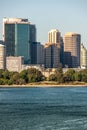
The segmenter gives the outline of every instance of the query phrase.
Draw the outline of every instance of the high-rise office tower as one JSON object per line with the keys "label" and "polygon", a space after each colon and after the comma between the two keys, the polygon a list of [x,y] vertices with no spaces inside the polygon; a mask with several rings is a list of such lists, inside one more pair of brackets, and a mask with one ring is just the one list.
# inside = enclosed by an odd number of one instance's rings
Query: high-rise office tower
{"label": "high-rise office tower", "polygon": [[64,48],[65,58],[64,56],[65,65],[67,65],[69,67],[74,68],[78,68],[76,67],[80,66],[80,48],[81,38],[80,34],[69,32],[70,33],[66,33],[64,37]]}
{"label": "high-rise office tower", "polygon": [[44,46],[39,42],[33,42],[32,44],[32,48],[31,51],[32,49],[31,56],[31,64],[38,64],[43,65],[44,63]]}
{"label": "high-rise office tower", "polygon": [[[30,51],[31,63],[32,65],[32,59],[33,61],[32,57],[32,53],[36,52],[34,51],[36,50],[32,50],[33,42],[36,42],[36,29],[35,25],[31,24],[33,25],[30,25],[30,42],[29,40],[30,44]],[[33,51],[35,52],[32,52]]]}
{"label": "high-rise office tower", "polygon": [[83,68],[87,68],[87,49],[83,46],[85,45],[81,44],[81,49],[80,62],[80,66]]}
{"label": "high-rise office tower", "polygon": [[45,68],[58,68],[58,66],[60,63],[60,48],[59,44],[54,44],[56,43],[51,44],[47,43],[44,45],[44,51],[45,57],[44,55],[45,59]]}
{"label": "high-rise office tower", "polygon": [[64,66],[64,44],[63,39],[64,38],[60,37],[60,62],[62,65],[63,68]]}
{"label": "high-rise office tower", "polygon": [[3,21],[3,40],[5,41],[6,45],[6,52],[7,56],[24,56],[24,63],[26,64],[31,63],[31,50],[30,52],[32,41],[33,43],[36,39],[36,30],[35,25],[33,25],[27,20],[29,19],[13,18],[4,18]]}
{"label": "high-rise office tower", "polygon": [[59,31],[56,29],[52,29],[52,30],[48,32],[48,43],[60,43],[60,35],[61,35]]}
{"label": "high-rise office tower", "polygon": [[32,42],[36,42],[36,26],[34,24],[30,24],[30,41],[32,45]]}

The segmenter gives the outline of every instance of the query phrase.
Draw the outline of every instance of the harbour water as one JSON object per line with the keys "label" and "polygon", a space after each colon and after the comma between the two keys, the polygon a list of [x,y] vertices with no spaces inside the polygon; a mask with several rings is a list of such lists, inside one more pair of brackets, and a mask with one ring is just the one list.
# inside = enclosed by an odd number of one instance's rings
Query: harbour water
{"label": "harbour water", "polygon": [[57,88],[41,88],[37,87],[39,88],[0,88],[0,130],[87,130],[87,88],[85,87],[77,87]]}

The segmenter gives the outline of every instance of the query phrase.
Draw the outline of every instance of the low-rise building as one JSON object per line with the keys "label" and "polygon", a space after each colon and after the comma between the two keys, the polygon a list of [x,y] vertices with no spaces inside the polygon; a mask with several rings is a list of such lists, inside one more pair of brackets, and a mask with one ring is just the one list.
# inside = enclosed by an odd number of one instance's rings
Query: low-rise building
{"label": "low-rise building", "polygon": [[22,66],[24,63],[24,57],[18,56],[20,57],[8,56],[10,57],[6,57],[6,66],[7,70],[11,71],[15,71],[20,72],[22,70]]}
{"label": "low-rise building", "polygon": [[44,69],[44,65],[36,65],[38,64],[34,65],[27,65],[23,64],[22,66],[22,70],[29,69],[30,68],[34,68],[40,70],[38,71],[43,71]]}

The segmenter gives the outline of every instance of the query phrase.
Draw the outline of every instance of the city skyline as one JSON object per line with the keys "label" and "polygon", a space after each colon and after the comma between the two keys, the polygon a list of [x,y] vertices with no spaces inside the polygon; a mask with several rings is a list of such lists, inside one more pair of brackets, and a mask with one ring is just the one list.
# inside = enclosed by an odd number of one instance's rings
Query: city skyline
{"label": "city skyline", "polygon": [[48,32],[52,29],[57,29],[61,32],[61,36],[65,37],[64,36],[64,34],[67,32],[75,32],[81,34],[81,41],[87,48],[87,36],[86,25],[87,21],[86,14],[87,10],[86,6],[87,2],[86,0],[72,0],[74,1],[66,0],[60,0],[62,1],[55,0],[49,1],[51,0],[40,0],[34,1],[36,0],[29,1],[31,0],[20,1],[22,0],[16,1],[18,0],[13,1],[9,0],[8,1],[2,0],[4,1],[0,1],[1,7],[0,24],[0,39],[2,39],[2,25],[3,17],[11,18],[9,17],[17,18],[19,17],[24,18],[28,18],[30,22],[36,25],[37,31],[37,41],[44,43],[48,41]]}

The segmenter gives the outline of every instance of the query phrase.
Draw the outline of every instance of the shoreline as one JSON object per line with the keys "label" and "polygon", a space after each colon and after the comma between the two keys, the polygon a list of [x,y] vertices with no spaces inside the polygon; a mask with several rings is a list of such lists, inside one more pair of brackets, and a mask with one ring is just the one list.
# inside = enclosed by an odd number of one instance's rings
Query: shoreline
{"label": "shoreline", "polygon": [[41,88],[45,87],[43,88],[48,87],[48,88],[57,87],[62,87],[60,88],[65,87],[87,87],[87,83],[77,83],[79,84],[75,83],[68,83],[70,84],[66,83],[68,84],[61,83],[63,84],[58,84],[55,82],[56,83],[51,82],[53,83],[49,82],[51,83],[47,82],[46,83],[42,82],[41,83],[37,82],[39,83],[32,83],[19,85],[13,84],[15,85],[0,85],[0,88],[32,88],[43,87]]}

